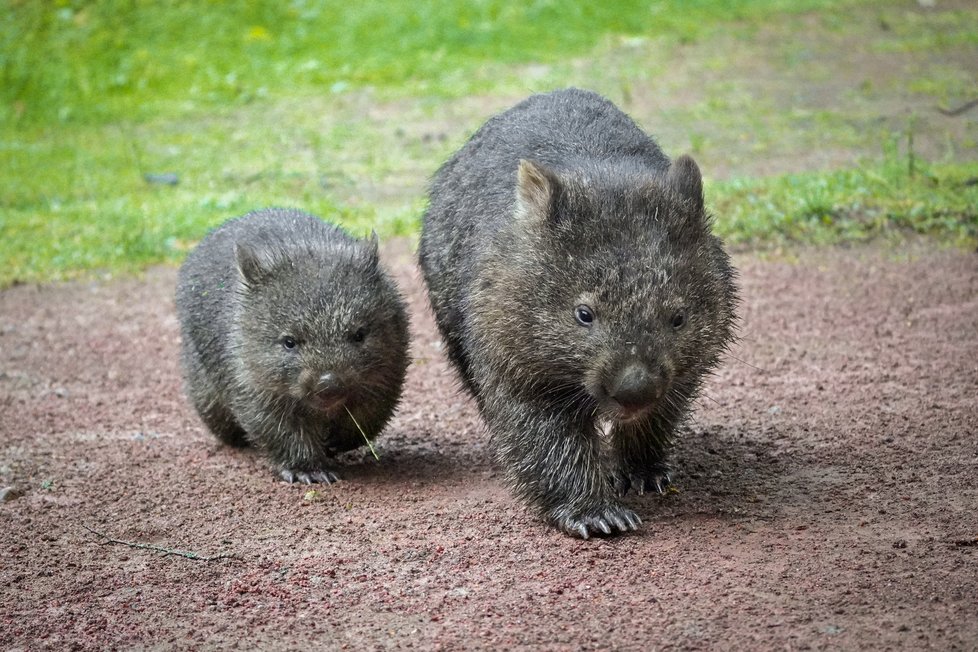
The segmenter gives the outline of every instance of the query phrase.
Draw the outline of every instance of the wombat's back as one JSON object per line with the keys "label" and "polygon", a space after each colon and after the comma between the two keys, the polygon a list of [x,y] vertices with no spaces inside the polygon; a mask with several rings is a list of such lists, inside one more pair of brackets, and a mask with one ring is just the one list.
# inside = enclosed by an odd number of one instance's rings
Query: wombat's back
{"label": "wombat's back", "polygon": [[[454,208],[463,222],[472,222],[477,232],[491,231],[496,220],[506,219],[513,204],[517,165],[520,159],[530,159],[556,171],[583,166],[597,168],[609,165],[661,174],[669,167],[669,161],[654,141],[637,126],[632,119],[607,100],[593,92],[576,89],[567,89],[531,97],[487,121],[458,152],[443,165],[434,178],[430,193],[432,200],[428,215],[436,221],[440,214]],[[479,196],[478,204],[465,205],[463,196]]]}

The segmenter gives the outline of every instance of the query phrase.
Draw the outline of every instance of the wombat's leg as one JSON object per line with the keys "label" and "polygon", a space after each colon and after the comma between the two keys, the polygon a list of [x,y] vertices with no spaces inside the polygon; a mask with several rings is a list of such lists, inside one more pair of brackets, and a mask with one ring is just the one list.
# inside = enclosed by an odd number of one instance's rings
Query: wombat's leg
{"label": "wombat's leg", "polygon": [[622,506],[614,496],[601,470],[598,438],[592,427],[571,415],[542,411],[540,406],[521,403],[518,399],[508,397],[502,400],[487,401],[484,409],[497,451],[517,494],[540,510],[545,520],[566,533],[586,539],[593,534],[610,534],[638,529],[641,521],[633,511]]}
{"label": "wombat's leg", "polygon": [[223,443],[237,447],[243,447],[248,445],[244,430],[239,426],[230,412],[225,407],[209,407],[211,408],[198,410],[201,418],[207,426]]}
{"label": "wombat's leg", "polygon": [[249,435],[249,439],[259,447],[273,464],[281,478],[290,483],[299,482],[307,484],[317,483],[330,484],[337,482],[341,478],[328,466],[329,452],[322,440],[323,433],[315,428],[305,428],[275,410],[264,411],[251,404],[238,412]]}
{"label": "wombat's leg", "polygon": [[238,447],[246,446],[248,442],[245,433],[226,404],[222,401],[218,393],[209,382],[204,379],[201,374],[188,382],[188,393],[201,419],[209,430],[223,443]]}
{"label": "wombat's leg", "polygon": [[653,490],[663,495],[671,483],[671,470],[667,459],[671,444],[671,437],[675,424],[670,420],[654,414],[650,419],[639,424],[616,424],[612,431],[613,439],[617,460],[611,477],[611,481],[618,495],[624,495],[630,488],[640,495]]}
{"label": "wombat's leg", "polygon": [[185,339],[181,354],[184,369],[187,394],[206,427],[224,443],[235,446],[244,446],[248,444],[244,431],[234,416],[222,395],[212,381],[210,376],[202,361],[201,355],[191,340]]}
{"label": "wombat's leg", "polygon": [[[459,376],[465,388],[475,396],[477,396],[478,392],[473,382],[471,375],[469,358],[467,354],[461,337],[457,332],[452,330],[447,325],[439,328],[442,335],[442,339],[446,347],[446,352],[449,359],[459,374]],[[461,321],[461,317],[455,318],[454,320],[450,317],[445,320],[446,324],[451,323],[456,323]]]}

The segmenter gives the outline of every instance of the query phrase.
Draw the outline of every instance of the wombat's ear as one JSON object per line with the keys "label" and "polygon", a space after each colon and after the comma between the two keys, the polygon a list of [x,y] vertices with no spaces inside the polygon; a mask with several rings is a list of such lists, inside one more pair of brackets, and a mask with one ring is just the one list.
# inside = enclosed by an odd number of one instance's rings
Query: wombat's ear
{"label": "wombat's ear", "polygon": [[379,263],[379,238],[375,230],[371,230],[371,234],[367,240],[367,258],[375,265]]}
{"label": "wombat's ear", "polygon": [[235,245],[235,253],[237,265],[240,275],[247,285],[258,285],[271,272],[273,265],[272,260],[258,249],[249,244],[238,242]]}
{"label": "wombat's ear", "polygon": [[666,179],[667,184],[683,197],[692,201],[696,210],[702,210],[704,204],[701,173],[696,163],[689,155],[683,154],[675,159],[667,172]]}
{"label": "wombat's ear", "polygon": [[559,188],[559,183],[553,173],[539,164],[527,159],[520,159],[517,174],[517,207],[520,214],[533,220],[544,220],[550,216],[553,210],[554,199]]}

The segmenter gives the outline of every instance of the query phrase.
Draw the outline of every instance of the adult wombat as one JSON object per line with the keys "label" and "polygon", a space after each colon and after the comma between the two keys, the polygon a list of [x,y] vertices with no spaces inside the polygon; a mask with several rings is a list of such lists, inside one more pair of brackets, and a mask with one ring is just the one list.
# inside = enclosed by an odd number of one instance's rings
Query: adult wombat
{"label": "adult wombat", "polygon": [[408,362],[408,330],[406,312],[394,284],[379,265],[376,238],[361,242],[315,217],[295,210],[265,209],[229,221],[211,232],[190,254],[180,270],[176,298],[182,338],[182,358],[188,395],[207,427],[224,442],[236,445],[252,444],[264,451],[287,481],[334,482],[338,476],[326,465],[332,454],[362,445],[382,431],[398,402]]}
{"label": "adult wombat", "polygon": [[615,497],[628,491],[662,490],[668,482],[667,449],[702,381],[730,340],[736,300],[735,273],[704,209],[700,171],[692,159],[684,155],[671,162],[626,114],[596,94],[580,90],[565,90],[532,97],[491,119],[435,174],[418,253],[434,310],[449,356],[480,407],[498,456],[516,493],[540,510],[547,521],[566,532],[586,538],[593,534],[636,529],[641,520]]}

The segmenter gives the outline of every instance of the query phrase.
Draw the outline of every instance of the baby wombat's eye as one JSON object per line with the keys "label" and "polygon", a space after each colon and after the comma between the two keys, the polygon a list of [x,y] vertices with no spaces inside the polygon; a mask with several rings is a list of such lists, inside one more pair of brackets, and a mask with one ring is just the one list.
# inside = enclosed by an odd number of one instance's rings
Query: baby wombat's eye
{"label": "baby wombat's eye", "polygon": [[686,317],[685,310],[678,310],[673,316],[671,320],[671,324],[674,330],[679,330],[684,326],[686,322]]}
{"label": "baby wombat's eye", "polygon": [[367,331],[365,327],[361,327],[350,333],[349,338],[351,342],[356,343],[362,343],[365,339],[367,335]]}
{"label": "baby wombat's eye", "polygon": [[284,336],[280,338],[280,342],[283,348],[287,350],[294,350],[297,346],[297,342],[293,337],[289,336]]}
{"label": "baby wombat's eye", "polygon": [[582,326],[589,327],[593,324],[594,318],[594,313],[590,307],[582,304],[577,306],[575,309],[575,317],[578,323]]}

